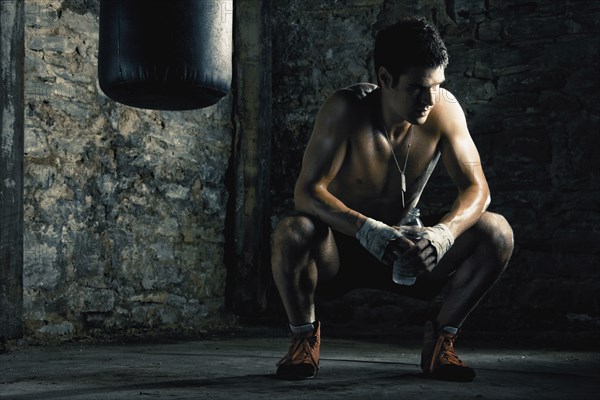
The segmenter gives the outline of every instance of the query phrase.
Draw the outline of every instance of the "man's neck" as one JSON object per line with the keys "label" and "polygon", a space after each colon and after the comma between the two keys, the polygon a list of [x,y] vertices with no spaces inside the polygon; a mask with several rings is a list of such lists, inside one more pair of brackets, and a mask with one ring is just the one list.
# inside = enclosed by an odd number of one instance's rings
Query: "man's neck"
{"label": "man's neck", "polygon": [[386,130],[392,140],[404,135],[407,132],[411,125],[410,123],[395,113],[388,107],[384,103],[380,92],[379,111],[379,123],[381,126],[381,128]]}

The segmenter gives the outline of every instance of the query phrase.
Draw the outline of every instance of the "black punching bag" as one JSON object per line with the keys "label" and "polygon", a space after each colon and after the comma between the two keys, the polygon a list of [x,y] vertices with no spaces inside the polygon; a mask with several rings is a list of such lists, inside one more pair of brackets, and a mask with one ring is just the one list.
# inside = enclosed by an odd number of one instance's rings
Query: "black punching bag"
{"label": "black punching bag", "polygon": [[214,104],[227,94],[231,85],[231,78],[233,2],[224,0],[101,0],[98,60],[98,71],[100,88],[110,98],[120,103],[139,108],[169,110],[187,110],[206,107]]}

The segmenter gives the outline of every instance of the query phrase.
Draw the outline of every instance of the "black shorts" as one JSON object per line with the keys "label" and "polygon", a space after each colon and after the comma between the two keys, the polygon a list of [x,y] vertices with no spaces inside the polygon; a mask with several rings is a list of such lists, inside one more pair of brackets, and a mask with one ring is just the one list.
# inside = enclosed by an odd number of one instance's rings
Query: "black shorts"
{"label": "black shorts", "polygon": [[323,282],[318,282],[317,289],[317,296],[326,299],[332,299],[343,295],[356,288],[362,288],[379,289],[422,300],[432,300],[440,293],[451,277],[439,280],[426,279],[421,277],[417,279],[414,285],[409,286],[395,284],[392,279],[392,267],[382,263],[364,248],[356,238],[348,236],[336,231],[332,231],[337,245],[340,265],[337,275],[331,279]]}

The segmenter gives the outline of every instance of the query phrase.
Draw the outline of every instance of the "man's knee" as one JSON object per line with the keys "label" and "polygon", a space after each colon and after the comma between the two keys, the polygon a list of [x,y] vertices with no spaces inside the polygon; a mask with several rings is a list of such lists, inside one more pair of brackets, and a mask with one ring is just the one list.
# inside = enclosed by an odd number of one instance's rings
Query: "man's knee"
{"label": "man's knee", "polygon": [[507,262],[511,255],[514,247],[514,240],[513,231],[509,223],[502,215],[490,212],[485,212],[475,226],[479,239],[483,241],[497,251],[497,253],[503,261]]}
{"label": "man's knee", "polygon": [[322,233],[323,228],[317,219],[309,215],[301,215],[285,216],[277,225],[273,234],[273,245],[280,248],[284,247],[287,250],[293,250],[297,251],[308,250]]}

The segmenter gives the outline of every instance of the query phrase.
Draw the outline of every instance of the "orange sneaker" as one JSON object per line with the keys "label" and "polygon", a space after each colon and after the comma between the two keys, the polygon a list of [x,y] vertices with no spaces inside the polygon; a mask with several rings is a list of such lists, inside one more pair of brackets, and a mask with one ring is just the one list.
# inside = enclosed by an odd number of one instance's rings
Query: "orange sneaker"
{"label": "orange sneaker", "polygon": [[460,360],[454,350],[454,342],[457,335],[442,330],[438,331],[434,328],[434,322],[428,321],[425,326],[424,344],[421,356],[421,367],[425,375],[434,379],[450,381],[469,382],[475,378],[475,371]]}
{"label": "orange sneaker", "polygon": [[318,321],[314,323],[315,329],[311,335],[304,337],[297,337],[292,334],[291,344],[286,355],[277,363],[277,368],[276,376],[282,379],[306,379],[315,377],[319,369],[320,339],[320,324]]}

